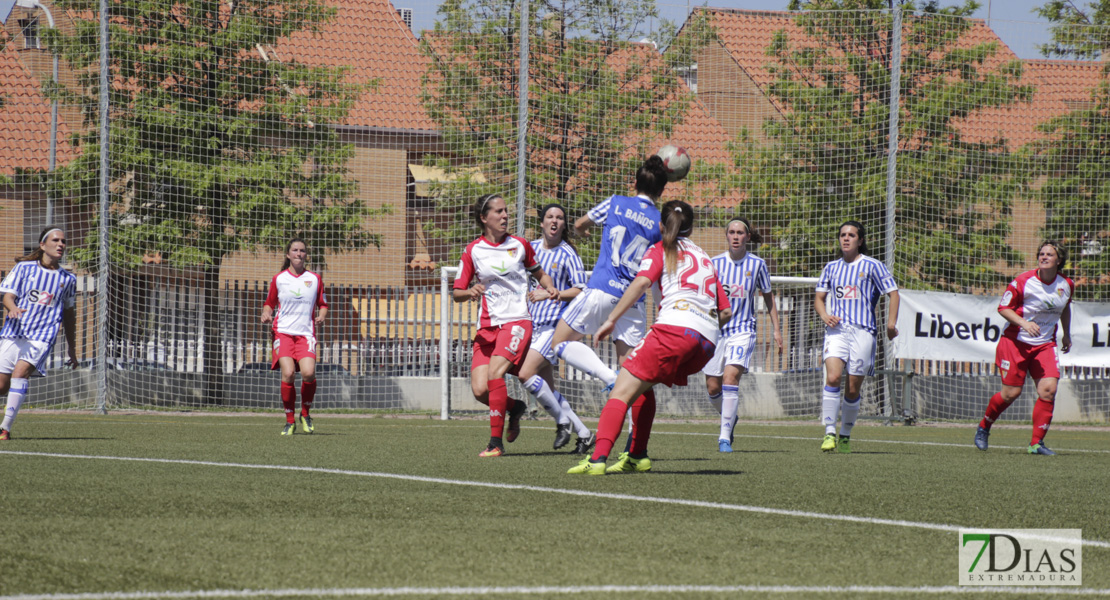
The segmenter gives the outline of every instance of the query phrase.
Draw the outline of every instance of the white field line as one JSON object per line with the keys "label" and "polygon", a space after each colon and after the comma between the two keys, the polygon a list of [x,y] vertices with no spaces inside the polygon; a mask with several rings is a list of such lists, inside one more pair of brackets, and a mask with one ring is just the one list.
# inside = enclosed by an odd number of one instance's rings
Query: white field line
{"label": "white field line", "polygon": [[710,586],[688,585],[647,585],[629,586],[607,585],[602,586],[425,587],[341,588],[323,588],[252,590],[217,590],[114,592],[64,594],[39,594],[0,596],[0,600],[123,600],[219,598],[296,597],[332,597],[430,596],[483,597],[489,595],[510,595],[514,597],[557,594],[665,594],[669,595],[699,593],[710,594],[761,593],[804,595],[817,594],[878,595],[882,596],[906,594],[915,595],[985,594],[1002,595],[1085,596],[1110,596],[1110,589],[1095,589],[1048,587],[982,587],[936,586],[903,587],[889,586],[783,586],[761,585]]}
{"label": "white field line", "polygon": [[[905,444],[911,446],[938,446],[948,448],[973,448],[970,438],[967,444],[953,444],[948,441],[920,441],[908,439],[871,439],[855,436],[850,439],[854,448],[857,443],[872,444]],[[789,439],[811,441],[816,444],[821,440],[821,436],[762,436],[747,434],[735,434],[734,437],[739,437],[755,439]],[[716,438],[719,434],[713,433],[700,433],[700,431],[662,431],[652,428],[652,436],[696,436],[703,437],[712,436]],[[1110,450],[1088,450],[1072,448],[1057,448],[1054,443],[1051,448],[1070,454],[1110,454]],[[1012,450],[1025,450],[1027,446],[999,446],[991,444],[991,449]],[[522,426],[521,429],[538,429],[549,430],[549,427]],[[415,427],[444,427],[440,425],[418,425]]]}
{"label": "white field line", "polygon": [[[755,513],[782,516],[953,532],[974,527],[954,525],[814,512],[684,499],[609,493],[515,484],[459,480],[415,475],[284,465],[274,465],[174,459],[93,455],[81,455],[0,450],[1,455],[93,460],[122,461],[248,469],[305,472],[388,479],[437,484],[569,495],[612,500],[642,502]],[[1110,542],[1101,540],[1083,540],[1083,546],[1110,548]],[[1067,541],[1046,536],[1041,538],[1030,533],[1030,537],[1052,541]]]}

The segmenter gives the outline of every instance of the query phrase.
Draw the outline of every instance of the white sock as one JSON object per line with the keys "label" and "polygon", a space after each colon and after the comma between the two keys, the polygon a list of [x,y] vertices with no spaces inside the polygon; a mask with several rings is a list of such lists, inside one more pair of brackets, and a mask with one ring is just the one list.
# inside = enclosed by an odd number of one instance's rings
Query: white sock
{"label": "white sock", "polygon": [[22,378],[12,378],[10,381],[10,388],[7,397],[4,416],[3,420],[0,424],[0,429],[10,430],[28,390],[28,379]]}
{"label": "white sock", "polygon": [[583,372],[604,381],[606,385],[614,384],[616,380],[616,373],[611,369],[585,344],[579,341],[569,341],[559,344],[556,350],[557,355],[570,365]]}
{"label": "white sock", "polygon": [[529,391],[551,416],[555,418],[558,424],[562,424],[568,422],[562,415],[562,411],[552,389],[544,379],[538,375],[534,375],[524,382],[524,387]]}
{"label": "white sock", "polygon": [[722,395],[720,392],[715,395],[708,395],[709,400],[719,414],[722,412]]}
{"label": "white sock", "polygon": [[836,433],[836,426],[838,411],[840,407],[840,387],[831,387],[826,385],[823,390],[822,401],[822,423],[825,427],[826,435]]}
{"label": "white sock", "polygon": [[579,437],[586,438],[591,434],[590,430],[583,423],[574,411],[565,398],[560,392],[556,391],[554,393],[562,411],[562,415],[569,419],[575,429],[576,433]]}
{"label": "white sock", "polygon": [[723,396],[720,433],[719,440],[730,440],[737,419],[738,403],[738,386],[725,385],[721,387]]}
{"label": "white sock", "polygon": [[850,436],[852,430],[857,420],[860,411],[861,401],[861,396],[851,400],[845,397],[841,406],[841,415],[842,419],[840,431],[840,435],[845,437]]}

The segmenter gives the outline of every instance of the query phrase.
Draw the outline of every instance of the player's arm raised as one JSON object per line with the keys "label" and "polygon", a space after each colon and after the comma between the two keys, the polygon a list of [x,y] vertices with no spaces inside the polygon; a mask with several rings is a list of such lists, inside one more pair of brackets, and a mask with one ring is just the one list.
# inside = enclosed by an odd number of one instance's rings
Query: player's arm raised
{"label": "player's arm raised", "polygon": [[596,224],[588,215],[584,215],[574,222],[574,228],[576,236],[584,237],[589,235],[591,230]]}

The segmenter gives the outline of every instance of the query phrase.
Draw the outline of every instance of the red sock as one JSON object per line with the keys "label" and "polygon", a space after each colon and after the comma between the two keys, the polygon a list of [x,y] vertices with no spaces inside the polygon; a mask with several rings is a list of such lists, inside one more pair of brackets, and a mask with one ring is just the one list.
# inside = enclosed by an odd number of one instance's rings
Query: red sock
{"label": "red sock", "polygon": [[313,402],[317,384],[315,380],[310,381],[302,381],[301,392],[301,416],[309,416],[309,412]]}
{"label": "red sock", "polygon": [[493,379],[488,382],[491,436],[497,438],[501,438],[503,434],[506,413],[508,408],[508,397],[506,385],[504,379]]}
{"label": "red sock", "polygon": [[294,419],[296,399],[296,391],[294,385],[291,383],[282,382],[280,388],[281,398],[287,421],[287,423],[294,423]]}
{"label": "red sock", "polygon": [[1004,401],[1000,392],[992,396],[990,400],[984,416],[979,425],[982,428],[989,430],[994,422],[1011,404]]}
{"label": "red sock", "polygon": [[1031,445],[1042,443],[1051,423],[1053,414],[1054,402],[1049,402],[1043,399],[1038,398],[1033,408],[1032,418],[1033,430]]}
{"label": "red sock", "polygon": [[629,452],[631,457],[641,458],[647,455],[647,447],[656,410],[656,400],[653,390],[649,389],[631,405],[633,425],[632,443]]}
{"label": "red sock", "polygon": [[597,440],[591,460],[596,462],[609,455],[616,440],[622,431],[625,417],[628,407],[625,403],[612,397],[607,402],[601,413],[596,433]]}

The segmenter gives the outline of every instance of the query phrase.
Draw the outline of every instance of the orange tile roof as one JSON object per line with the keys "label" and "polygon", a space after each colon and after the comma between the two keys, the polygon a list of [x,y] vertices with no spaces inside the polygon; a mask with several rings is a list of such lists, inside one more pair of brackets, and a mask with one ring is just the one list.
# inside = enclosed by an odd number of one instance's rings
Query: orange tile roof
{"label": "orange tile roof", "polygon": [[402,20],[389,0],[326,0],[329,5],[338,8],[338,14],[317,34],[298,32],[275,47],[276,60],[294,59],[307,65],[351,67],[351,81],[364,84],[376,78],[381,81],[375,90],[367,92],[356,102],[344,124],[361,127],[431,131],[436,129],[436,124],[429,119],[420,102],[420,80],[427,68],[428,60],[420,54],[418,40]]}
{"label": "orange tile roof", "polygon": [[[22,63],[13,43],[9,43],[6,48],[0,50],[0,93],[3,97],[3,105],[0,109],[0,173],[11,176],[17,168],[28,169],[47,169],[49,165],[49,151],[51,116],[51,104],[44,98],[42,85]],[[60,110],[58,122],[56,163],[59,167],[73,158],[73,151],[68,142],[70,131]]]}
{"label": "orange tile roof", "polygon": [[[1025,66],[1039,81],[1037,95],[1053,102],[1052,108],[1065,107],[1068,111],[1089,106],[1091,101],[1091,92],[1109,76],[1104,70],[1107,65],[1101,62],[1056,60],[1025,60]],[[1061,114],[1048,109],[1047,105],[1040,116],[1042,121]]]}
{"label": "orange tile roof", "polygon": [[[755,83],[771,103],[776,112],[784,112],[787,108],[766,93],[773,79],[768,67],[774,60],[765,53],[777,31],[785,31],[792,44],[802,47],[815,47],[820,42],[808,36],[795,22],[796,13],[781,11],[754,11],[734,9],[703,8],[717,33],[721,43],[738,68]],[[1025,69],[1019,83],[1037,88],[1032,102],[1021,102],[1005,108],[990,108],[979,110],[962,121],[955,123],[966,141],[973,142],[992,140],[1004,135],[1012,149],[1042,137],[1035,127],[1048,118],[1067,111],[1060,92],[1046,91],[1044,72],[1054,67],[1035,65],[1030,69]],[[1018,59],[1011,49],[981,20],[976,19],[960,39],[960,45],[966,47],[989,42],[997,44],[997,52],[980,67],[985,72],[991,72],[1004,64]],[[1071,63],[1071,61],[1026,61],[1027,66],[1031,63]],[[1085,67],[1067,67],[1088,73]],[[767,113],[761,118],[776,117],[775,113]]]}

